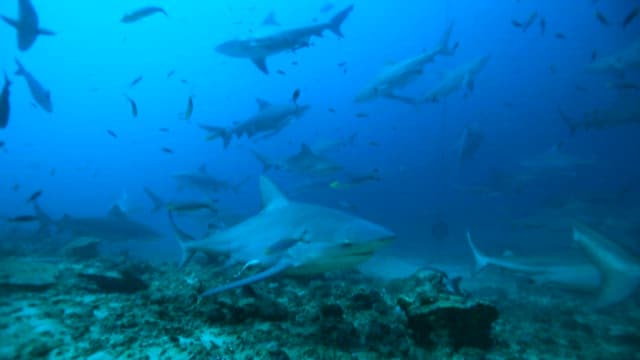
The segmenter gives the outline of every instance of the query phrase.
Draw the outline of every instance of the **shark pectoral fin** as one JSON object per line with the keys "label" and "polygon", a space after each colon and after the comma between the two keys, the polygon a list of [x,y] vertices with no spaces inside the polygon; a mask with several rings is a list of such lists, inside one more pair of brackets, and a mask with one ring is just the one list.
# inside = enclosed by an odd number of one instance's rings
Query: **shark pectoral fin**
{"label": "shark pectoral fin", "polygon": [[640,283],[640,275],[621,271],[618,269],[605,269],[601,268],[602,274],[602,279],[600,291],[598,298],[595,304],[595,308],[602,308],[616,303],[626,298],[633,293]]}
{"label": "shark pectoral fin", "polygon": [[251,60],[263,73],[268,75],[269,73],[269,71],[266,64],[266,58],[264,57],[260,57],[262,58],[251,58]]}
{"label": "shark pectoral fin", "polygon": [[50,36],[54,36],[57,34],[54,31],[42,28],[39,28],[38,30],[38,34],[41,35]]}
{"label": "shark pectoral fin", "polygon": [[201,294],[202,297],[205,297],[215,295],[225,291],[246,286],[255,283],[272,277],[279,274],[286,270],[292,266],[289,262],[282,261],[264,271],[253,276],[218,287],[208,290]]}
{"label": "shark pectoral fin", "polygon": [[0,16],[0,17],[4,22],[13,27],[16,29],[20,28],[19,27],[19,24],[17,20],[1,15]]}

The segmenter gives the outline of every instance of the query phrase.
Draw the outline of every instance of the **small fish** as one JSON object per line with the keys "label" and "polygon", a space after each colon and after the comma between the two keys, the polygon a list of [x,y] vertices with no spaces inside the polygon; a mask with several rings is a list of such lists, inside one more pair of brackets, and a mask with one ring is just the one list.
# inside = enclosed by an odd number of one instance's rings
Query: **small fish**
{"label": "small fish", "polygon": [[159,128],[159,131],[162,132],[169,132],[170,129],[168,128]]}
{"label": "small fish", "polygon": [[305,239],[307,232],[305,229],[300,236],[290,238],[286,238],[281,240],[274,243],[265,250],[265,255],[270,255],[282,253],[286,251],[290,248],[301,242],[308,242]]}
{"label": "small fish", "polygon": [[194,110],[193,97],[189,95],[187,107],[185,112],[183,115],[183,119],[187,121],[189,121],[191,118]]}
{"label": "small fish", "polygon": [[28,203],[36,201],[42,194],[44,192],[41,190],[37,190],[28,198],[26,202]]}
{"label": "small fish", "polygon": [[130,103],[131,109],[131,113],[134,118],[136,118],[138,115],[138,109],[137,105],[135,101],[129,97],[125,95],[125,97],[128,101]]}
{"label": "small fish", "polygon": [[607,88],[612,88],[620,90],[640,90],[640,84],[638,84],[628,81],[621,81],[617,82],[608,82],[607,84]]}
{"label": "small fish", "polygon": [[555,36],[555,38],[562,40],[566,39],[566,35],[565,34],[561,32],[557,32],[554,36]]}
{"label": "small fish", "polygon": [[513,18],[511,22],[514,27],[518,28],[522,28],[523,26],[524,25],[520,22],[514,19]]}
{"label": "small fish", "polygon": [[291,65],[295,66],[299,65],[298,61],[293,61],[292,60]]}
{"label": "small fish", "polygon": [[163,15],[168,16],[167,12],[161,7],[149,6],[151,7],[147,7],[141,8],[123,16],[121,22],[126,24],[133,23],[155,14],[160,13],[165,14]]}
{"label": "small fish", "polygon": [[129,88],[132,88],[138,84],[143,80],[143,76],[139,76],[133,80],[129,85]]}
{"label": "small fish", "polygon": [[12,217],[7,219],[8,222],[19,223],[21,223],[34,222],[39,220],[37,216],[31,215],[17,215],[19,216]]}
{"label": "small fish", "polygon": [[609,26],[610,25],[609,21],[606,17],[601,11],[597,10],[595,13],[595,15],[597,19],[601,24],[605,26]]}
{"label": "small fish", "polygon": [[328,111],[332,113],[336,113],[336,109],[334,108],[328,108]]}
{"label": "small fish", "polygon": [[118,135],[112,130],[108,129],[106,133],[115,139],[119,138],[118,137]]}
{"label": "small fish", "polygon": [[380,144],[376,141],[374,140],[372,140],[368,142],[368,145],[372,147],[379,147]]}
{"label": "small fish", "polygon": [[174,154],[174,151],[170,148],[166,147],[162,147],[161,150],[162,151],[165,153],[170,154]]}
{"label": "small fish", "polygon": [[591,60],[594,61],[598,58],[598,53],[596,49],[593,49],[591,53]]}
{"label": "small fish", "polygon": [[184,79],[182,79],[179,81],[183,84],[187,85],[189,84],[188,80]]}
{"label": "small fish", "polygon": [[0,94],[0,128],[6,128],[8,124],[9,120],[10,110],[10,104],[9,100],[10,94],[10,89],[11,83],[6,73],[4,75],[5,80],[3,88]]}
{"label": "small fish", "polygon": [[17,183],[12,186],[12,191],[16,192],[20,190],[20,184],[17,184]]}
{"label": "small fish", "polygon": [[295,89],[295,90],[292,95],[292,99],[293,103],[297,104],[297,102],[300,96],[300,89]]}
{"label": "small fish", "polygon": [[369,115],[367,113],[361,112],[359,112],[354,115],[358,118],[367,118]]}
{"label": "small fish", "polygon": [[542,17],[539,22],[540,26],[541,35],[544,36],[546,31],[546,25],[547,27],[546,19],[543,17]]}
{"label": "small fish", "polygon": [[280,69],[279,68],[276,72],[279,74],[284,76],[285,74],[286,76],[286,72],[284,70]]}
{"label": "small fish", "polygon": [[636,7],[630,11],[624,19],[622,23],[622,28],[625,29],[640,13],[640,7]]}
{"label": "small fish", "polygon": [[0,149],[1,149],[5,146],[5,142],[4,141],[0,141]]}
{"label": "small fish", "polygon": [[344,67],[348,64],[347,63],[346,61],[343,61],[339,63],[336,65],[339,67]]}
{"label": "small fish", "polygon": [[170,70],[167,74],[168,75],[165,77],[170,78],[175,74],[175,70]]}

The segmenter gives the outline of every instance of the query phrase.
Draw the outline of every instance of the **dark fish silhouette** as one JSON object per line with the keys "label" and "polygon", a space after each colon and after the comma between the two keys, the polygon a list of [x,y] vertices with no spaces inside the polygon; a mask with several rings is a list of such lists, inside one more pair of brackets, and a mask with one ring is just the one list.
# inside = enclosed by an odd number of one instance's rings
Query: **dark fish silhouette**
{"label": "dark fish silhouette", "polygon": [[8,125],[10,113],[10,105],[9,101],[10,93],[10,87],[11,83],[6,73],[4,73],[5,81],[2,92],[0,94],[0,128],[6,128]]}
{"label": "dark fish silhouette", "polygon": [[610,24],[609,20],[606,17],[601,11],[596,11],[595,15],[597,19],[601,24],[605,26],[609,26]]}
{"label": "dark fish silhouette", "polygon": [[160,151],[164,151],[162,152],[169,154],[174,154],[174,151],[170,148],[164,147],[160,149],[162,150]]}
{"label": "dark fish silhouette", "polygon": [[0,18],[5,22],[16,29],[18,46],[19,50],[24,51],[28,50],[35,42],[39,35],[46,35],[50,36],[56,34],[52,31],[39,27],[39,20],[36,12],[30,0],[18,0],[19,12],[17,20],[4,16],[0,15]]}
{"label": "dark fish silhouette", "polygon": [[565,34],[561,32],[558,32],[555,34],[555,38],[562,40],[566,39],[566,35]]}
{"label": "dark fish silhouette", "polygon": [[161,7],[149,6],[151,7],[147,7],[141,8],[123,16],[121,20],[122,23],[133,23],[153,15],[158,13],[162,13],[166,16],[168,16],[167,12]]}
{"label": "dark fish silhouette", "polygon": [[129,97],[125,95],[125,97],[128,101],[130,104],[132,116],[135,118],[138,116],[138,109],[137,105],[135,101]]}
{"label": "dark fish silhouette", "polygon": [[191,119],[193,112],[194,109],[193,98],[191,95],[188,99],[188,102],[186,110],[182,117],[183,117],[184,120],[188,121]]}
{"label": "dark fish silhouette", "polygon": [[116,139],[118,138],[118,136],[115,132],[111,130],[107,130],[107,133],[112,137]]}
{"label": "dark fish silhouette", "polygon": [[622,26],[623,29],[627,29],[626,28],[640,13],[640,7],[636,7],[630,11],[623,21]]}
{"label": "dark fish silhouette", "polygon": [[297,104],[297,100],[299,99],[300,93],[300,89],[295,89],[295,90],[292,95],[292,101]]}
{"label": "dark fish silhouette", "polygon": [[34,192],[27,200],[28,203],[36,201],[42,194],[43,192],[42,190],[38,190]]}
{"label": "dark fish silhouette", "polygon": [[19,223],[34,222],[39,220],[38,216],[32,215],[17,215],[19,216],[12,217],[7,219],[8,222]]}
{"label": "dark fish silhouette", "polygon": [[143,79],[143,76],[139,76],[133,80],[129,85],[129,88],[131,88],[135,86],[140,83]]}

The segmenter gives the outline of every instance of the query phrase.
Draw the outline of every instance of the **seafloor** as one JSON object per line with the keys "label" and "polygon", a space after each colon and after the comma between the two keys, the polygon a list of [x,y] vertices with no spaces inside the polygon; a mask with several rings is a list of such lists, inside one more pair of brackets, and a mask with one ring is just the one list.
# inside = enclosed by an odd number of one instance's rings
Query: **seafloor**
{"label": "seafloor", "polygon": [[368,279],[355,271],[305,279],[280,278],[208,298],[199,298],[197,293],[228,280],[230,274],[213,272],[214,266],[197,261],[180,271],[174,264],[150,264],[126,259],[79,261],[56,259],[30,259],[13,257],[0,260],[0,359],[404,359],[640,359],[640,300],[629,299],[613,308],[597,312],[588,309],[585,298],[559,292],[550,288],[512,279],[489,277],[468,279],[464,284],[471,296],[449,294],[440,273],[423,270],[406,279],[383,282]]}

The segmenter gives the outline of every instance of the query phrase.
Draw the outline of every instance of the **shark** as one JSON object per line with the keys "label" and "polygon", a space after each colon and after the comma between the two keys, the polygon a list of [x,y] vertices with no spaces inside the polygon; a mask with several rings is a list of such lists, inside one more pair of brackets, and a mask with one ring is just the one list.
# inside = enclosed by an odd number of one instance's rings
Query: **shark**
{"label": "shark", "polygon": [[617,51],[609,55],[598,58],[591,63],[585,66],[585,71],[593,73],[602,73],[608,75],[612,75],[616,77],[623,77],[627,72],[640,70],[640,39],[636,39],[632,44],[627,47]]}
{"label": "shark", "polygon": [[562,150],[563,143],[557,143],[548,150],[532,158],[521,161],[520,165],[528,170],[537,171],[552,171],[571,170],[580,167],[593,165],[596,160],[584,158],[567,153]]}
{"label": "shark", "polygon": [[454,23],[451,23],[444,32],[437,46],[433,49],[422,53],[399,62],[390,64],[384,67],[355,97],[355,102],[367,102],[382,97],[411,104],[415,103],[413,99],[395,94],[396,90],[400,89],[414,81],[423,74],[423,69],[425,65],[433,62],[437,56],[453,56],[457,47],[457,43],[451,47],[449,44]]}
{"label": "shark", "polygon": [[15,28],[17,32],[17,41],[19,50],[25,51],[31,48],[35,42],[38,36],[42,35],[51,36],[55,35],[55,32],[40,27],[37,13],[33,5],[30,0],[18,0],[18,19],[13,19],[0,14],[0,18],[9,25]]}
{"label": "shark", "polygon": [[579,222],[575,222],[572,227],[572,234],[574,242],[580,247],[586,259],[574,258],[537,259],[533,258],[517,258],[512,256],[494,257],[487,255],[481,251],[473,241],[469,232],[467,232],[467,241],[474,256],[476,272],[488,267],[495,267],[526,276],[532,279],[537,283],[554,285],[569,290],[586,292],[596,296],[592,304],[593,308],[604,308],[615,304],[627,298],[637,287],[640,282],[640,260],[617,244],[589,226]]}
{"label": "shark", "polygon": [[583,119],[574,119],[569,116],[558,107],[559,115],[569,129],[571,135],[573,135],[581,129],[586,131],[611,128],[631,124],[640,124],[640,96],[633,96],[620,99],[610,106],[602,108],[598,108],[592,111],[585,113]]}
{"label": "shark", "polygon": [[280,162],[270,160],[265,156],[259,153],[254,150],[253,153],[256,158],[263,166],[263,173],[272,169],[279,170],[284,170],[304,175],[317,176],[325,176],[333,174],[342,170],[342,167],[328,158],[315,153],[307,144],[302,143],[298,152],[284,160]]}
{"label": "shark", "polygon": [[45,112],[50,113],[53,111],[53,107],[51,97],[51,92],[46,88],[28,71],[24,67],[16,58],[16,62],[18,69],[15,74],[24,78],[27,84],[33,99]]}
{"label": "shark", "polygon": [[164,236],[147,225],[137,221],[128,216],[125,212],[115,204],[105,216],[95,217],[77,217],[66,214],[56,221],[44,212],[40,206],[34,203],[35,213],[42,225],[41,228],[52,227],[59,233],[66,234],[76,237],[94,237],[109,242],[144,241],[153,241],[161,239]]}
{"label": "shark", "polygon": [[226,191],[232,191],[235,193],[239,192],[240,188],[248,181],[248,177],[236,184],[233,184],[227,181],[219,179],[211,175],[207,170],[205,165],[203,165],[195,172],[188,172],[176,174],[175,173],[174,178],[178,183],[180,188],[188,188],[197,190],[208,195],[215,193]]}
{"label": "shark", "polygon": [[273,136],[281,131],[295,119],[301,117],[310,109],[310,105],[299,105],[295,102],[291,102],[284,104],[274,104],[259,98],[256,100],[259,109],[257,113],[245,120],[237,123],[229,128],[200,124],[200,128],[208,132],[207,140],[214,140],[222,137],[224,149],[228,147],[233,137],[241,137],[245,135],[250,138],[260,135],[263,138]]}
{"label": "shark", "polygon": [[324,32],[329,30],[342,39],[343,35],[341,29],[342,24],[353,10],[353,5],[351,5],[339,12],[327,22],[295,28],[278,32],[270,35],[242,40],[233,40],[227,41],[219,45],[215,48],[216,52],[230,57],[250,59],[256,66],[259,70],[265,74],[270,74],[265,60],[270,56],[289,51],[293,52],[310,46],[311,37],[322,37]]}
{"label": "shark", "polygon": [[478,75],[486,66],[490,60],[490,56],[485,55],[467,64],[461,66],[447,73],[438,85],[437,85],[425,95],[423,96],[422,101],[427,102],[437,102],[461,89],[465,89],[465,95],[467,95],[473,91],[475,87],[475,80]]}
{"label": "shark", "polygon": [[230,259],[228,264],[243,265],[241,273],[250,267],[259,267],[263,269],[254,275],[211,288],[203,292],[200,296],[211,296],[226,291],[246,286],[281,275],[310,275],[352,268],[368,260],[380,249],[391,243],[395,238],[395,234],[385,227],[341,211],[312,204],[297,202],[288,199],[272,181],[262,175],[259,180],[262,204],[262,208],[259,213],[232,227],[212,234],[204,239],[189,241],[190,236],[179,229],[170,215],[171,221],[181,246],[183,255],[179,268],[183,268],[196,253],[200,252],[210,255],[227,255]]}

